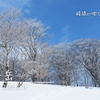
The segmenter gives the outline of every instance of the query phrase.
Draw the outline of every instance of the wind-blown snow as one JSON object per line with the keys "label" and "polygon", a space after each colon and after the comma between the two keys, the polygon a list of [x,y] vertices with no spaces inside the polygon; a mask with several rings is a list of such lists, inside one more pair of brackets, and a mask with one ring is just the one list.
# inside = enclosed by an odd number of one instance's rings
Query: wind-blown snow
{"label": "wind-blown snow", "polygon": [[17,83],[15,82],[11,82],[8,84],[8,88],[4,89],[2,89],[2,86],[3,82],[0,82],[0,100],[100,100],[100,88],[93,88],[77,87],[68,87],[64,86],[50,85],[35,84],[29,83],[24,83],[21,88],[17,89],[19,88],[15,88],[17,87]]}

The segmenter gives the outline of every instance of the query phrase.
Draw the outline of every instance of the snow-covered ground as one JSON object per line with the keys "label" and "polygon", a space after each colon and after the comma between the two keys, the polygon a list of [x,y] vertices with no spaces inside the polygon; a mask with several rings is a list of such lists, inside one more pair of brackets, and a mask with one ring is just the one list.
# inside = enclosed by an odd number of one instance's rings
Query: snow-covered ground
{"label": "snow-covered ground", "polygon": [[2,86],[3,82],[0,82],[0,100],[100,100],[100,88],[88,88],[88,89],[84,87],[68,87],[64,86],[50,85],[35,84],[29,83],[24,83],[21,88],[16,88],[17,84],[18,83],[10,82],[7,88],[5,89],[2,88]]}

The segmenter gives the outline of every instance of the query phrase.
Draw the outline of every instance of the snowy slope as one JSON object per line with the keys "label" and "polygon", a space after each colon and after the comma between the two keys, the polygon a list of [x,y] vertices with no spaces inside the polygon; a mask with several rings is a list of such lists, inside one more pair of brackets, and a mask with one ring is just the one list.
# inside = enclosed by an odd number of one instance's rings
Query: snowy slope
{"label": "snowy slope", "polygon": [[24,83],[22,87],[18,89],[19,88],[16,88],[17,83],[11,82],[9,84],[7,89],[2,89],[2,84],[4,83],[0,82],[0,100],[100,100],[100,89],[98,88],[89,88],[87,89],[83,87],[67,87],[63,86],[49,85],[34,84],[30,83]]}

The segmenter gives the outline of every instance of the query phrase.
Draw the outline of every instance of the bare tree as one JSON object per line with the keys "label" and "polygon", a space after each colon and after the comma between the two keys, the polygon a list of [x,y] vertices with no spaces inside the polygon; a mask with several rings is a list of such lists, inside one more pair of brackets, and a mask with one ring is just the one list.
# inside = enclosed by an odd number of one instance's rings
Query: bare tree
{"label": "bare tree", "polygon": [[0,47],[4,49],[6,55],[5,58],[5,66],[7,74],[9,71],[9,64],[10,54],[15,46],[19,44],[21,42],[19,42],[21,38],[23,38],[25,32],[26,34],[26,32],[28,28],[26,22],[26,20],[22,20],[21,17],[21,10],[15,9],[16,8],[11,8],[1,14],[0,17]]}
{"label": "bare tree", "polygon": [[[23,43],[20,48],[22,52],[26,53],[30,60],[35,61],[37,56],[38,52],[40,52],[40,48],[42,47],[43,43],[44,45],[46,41],[47,42],[51,37],[52,36],[48,36],[46,33],[46,29],[47,31],[48,27],[46,28],[45,29],[42,23],[40,23],[42,22],[35,19],[31,19],[33,20],[29,20],[27,23],[29,28],[27,34],[24,38],[24,40],[22,40],[22,44]],[[45,47],[42,48],[43,50]]]}
{"label": "bare tree", "polygon": [[[31,19],[33,20],[29,20],[28,23],[27,21],[29,29],[28,30],[27,34],[24,38],[24,40],[22,40],[22,45],[18,48],[26,55],[27,63],[26,65],[25,63],[24,69],[27,69],[28,71],[29,74],[31,74],[31,77],[33,81],[37,81],[35,80],[41,81],[39,80],[44,78],[42,77],[45,77],[47,72],[46,67],[45,67],[48,62],[45,62],[49,59],[47,58],[49,53],[46,53],[50,51],[51,50],[47,49],[48,47],[46,43],[52,36],[50,35],[49,37],[48,34],[47,35],[46,31],[48,28],[49,27],[45,28],[44,28],[43,24],[39,21],[35,19]],[[42,74],[44,73],[45,75],[43,76]],[[45,73],[44,71],[45,68]],[[27,65],[27,68],[26,67]],[[32,70],[29,70],[30,69]]]}
{"label": "bare tree", "polygon": [[57,76],[59,79],[61,85],[71,85],[71,77],[72,71],[74,67],[73,64],[74,66],[74,58],[71,52],[66,46],[66,44],[60,44],[56,46],[54,51],[52,57],[51,61],[52,65],[53,66]]}
{"label": "bare tree", "polygon": [[48,47],[46,47],[44,44],[45,48],[45,49],[38,50],[41,52],[38,52],[37,57],[35,61],[28,60],[24,61],[24,63],[23,68],[27,71],[27,75],[29,75],[34,83],[34,81],[45,81],[45,79],[49,73],[50,62],[49,58],[52,51],[51,47],[46,46]]}
{"label": "bare tree", "polygon": [[20,39],[23,38],[23,35],[27,30],[26,20],[21,20],[20,14],[21,16],[21,11],[17,9],[13,8],[10,9],[4,12],[0,15],[0,47],[4,48],[6,55],[6,59],[5,64],[6,70],[9,70],[9,57],[12,50],[15,46],[17,44],[18,44]]}
{"label": "bare tree", "polygon": [[82,40],[78,40],[73,43],[72,48],[73,46],[75,53],[76,51],[76,58],[79,63],[86,68],[86,69],[92,78],[95,83],[95,86],[98,86],[96,85],[100,86],[100,41],[98,40],[88,39],[84,39],[86,40],[80,39]]}

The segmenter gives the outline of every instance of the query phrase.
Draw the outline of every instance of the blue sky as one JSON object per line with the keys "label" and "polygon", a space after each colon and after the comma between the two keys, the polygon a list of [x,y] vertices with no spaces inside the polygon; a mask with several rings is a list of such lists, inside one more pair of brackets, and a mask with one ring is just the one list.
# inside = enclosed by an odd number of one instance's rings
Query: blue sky
{"label": "blue sky", "polygon": [[[17,7],[18,8],[22,8],[24,13],[24,16],[30,18],[36,18],[41,21],[44,25],[46,28],[46,26],[50,26],[50,31],[49,29],[48,33],[52,33],[56,35],[50,40],[50,43],[55,44],[57,44],[63,42],[69,42],[82,38],[89,38],[100,39],[100,14],[99,16],[100,10],[100,1],[98,0],[0,0],[0,12],[1,12],[6,9],[7,9],[11,6]],[[97,12],[98,15],[94,16],[90,15],[91,16],[76,16],[76,12],[78,12],[79,11],[85,11],[88,12],[86,13]]]}

